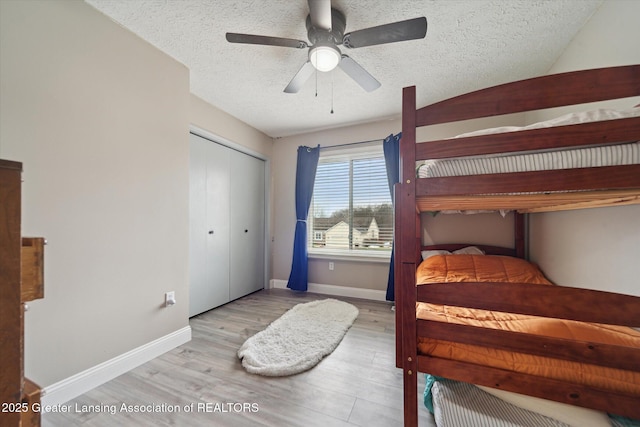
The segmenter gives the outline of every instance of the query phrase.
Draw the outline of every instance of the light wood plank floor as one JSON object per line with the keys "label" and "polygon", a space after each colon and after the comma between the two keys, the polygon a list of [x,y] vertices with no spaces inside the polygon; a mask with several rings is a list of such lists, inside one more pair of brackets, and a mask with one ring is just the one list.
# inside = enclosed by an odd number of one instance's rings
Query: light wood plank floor
{"label": "light wood plank floor", "polygon": [[[258,292],[192,318],[190,322],[193,337],[191,341],[67,403],[73,409],[71,414],[43,414],[42,426],[198,426],[207,425],[240,427],[245,426],[373,426],[402,426],[402,372],[395,367],[394,314],[389,303],[347,298],[338,298],[358,306],[359,316],[337,349],[309,371],[289,377],[265,377],[246,373],[236,355],[236,351],[247,338],[261,330],[296,304],[326,298],[322,295],[271,289]],[[136,413],[121,410],[123,405],[159,405],[156,412]],[[434,426],[432,418],[423,405],[419,404],[420,426]],[[82,412],[100,407],[104,412]],[[424,376],[420,375],[420,390],[424,385]]]}

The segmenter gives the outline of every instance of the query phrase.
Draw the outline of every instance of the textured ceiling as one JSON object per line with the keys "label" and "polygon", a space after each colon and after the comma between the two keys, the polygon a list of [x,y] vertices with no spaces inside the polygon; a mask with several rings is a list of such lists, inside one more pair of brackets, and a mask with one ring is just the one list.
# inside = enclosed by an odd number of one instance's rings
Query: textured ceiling
{"label": "textured ceiling", "polygon": [[473,90],[504,82],[546,74],[567,45],[604,0],[332,0],[332,6],[346,14],[346,32],[425,15],[428,22],[427,36],[423,39],[356,49],[340,49],[353,58],[383,85],[369,94],[338,69],[312,77],[298,94],[285,94],[283,90],[307,58],[307,51],[280,47],[232,44],[225,41],[225,32],[246,33],[307,40],[305,21],[308,11],[307,1],[301,0],[84,0],[91,5],[188,67],[190,71],[192,93],[272,137],[279,137],[400,116],[402,87],[417,85],[418,105],[423,105]]}

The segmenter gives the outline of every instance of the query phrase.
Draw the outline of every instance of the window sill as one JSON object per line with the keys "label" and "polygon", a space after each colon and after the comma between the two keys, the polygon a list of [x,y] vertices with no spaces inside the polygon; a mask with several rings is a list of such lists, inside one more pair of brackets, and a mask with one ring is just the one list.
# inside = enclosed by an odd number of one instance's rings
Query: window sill
{"label": "window sill", "polygon": [[355,262],[382,263],[388,264],[390,262],[391,252],[381,253],[372,253],[352,252],[350,253],[342,251],[328,251],[316,252],[309,249],[308,256],[311,259],[322,259],[339,260]]}

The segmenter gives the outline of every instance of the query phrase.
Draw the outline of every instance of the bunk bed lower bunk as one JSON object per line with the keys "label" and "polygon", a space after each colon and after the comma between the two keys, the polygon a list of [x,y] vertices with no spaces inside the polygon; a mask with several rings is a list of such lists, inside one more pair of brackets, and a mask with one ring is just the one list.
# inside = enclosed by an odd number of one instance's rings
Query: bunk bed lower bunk
{"label": "bunk bed lower bunk", "polygon": [[[500,255],[524,256],[524,223],[521,213],[640,203],[640,162],[635,154],[640,136],[640,118],[635,111],[621,117],[563,123],[552,127],[544,125],[526,129],[499,129],[505,133],[482,132],[451,139],[416,143],[416,130],[422,126],[592,102],[640,95],[640,66],[634,65],[551,75],[485,89],[416,110],[416,88],[405,88],[403,94],[403,134],[400,151],[402,180],[396,187],[396,242],[395,246],[397,366],[403,369],[405,404],[405,426],[417,425],[417,373],[421,372],[440,377],[599,410],[640,420],[640,385],[640,333],[630,328],[640,327],[640,297],[584,289],[507,281],[475,275],[472,281],[451,283],[441,278],[434,283],[419,286],[416,272],[421,262],[421,234],[420,213],[426,211],[486,209],[516,210],[515,248],[510,255],[501,249]],[[628,159],[607,164],[574,164],[503,172],[493,171],[471,171],[462,176],[416,177],[416,162],[435,162],[451,158],[476,161],[473,156],[495,157],[506,154],[538,155],[540,150],[610,148],[613,143],[633,152]],[[552,318],[542,331],[520,330],[469,323],[467,315],[493,316],[496,311],[515,318]],[[548,332],[585,321],[583,328],[615,330],[615,338],[592,335],[555,334]],[[522,356],[538,362],[498,364],[482,356],[482,352],[497,355],[497,359],[521,361]],[[462,310],[464,322],[458,323],[442,313],[442,306],[448,311]],[[565,368],[549,368],[549,361]]]}

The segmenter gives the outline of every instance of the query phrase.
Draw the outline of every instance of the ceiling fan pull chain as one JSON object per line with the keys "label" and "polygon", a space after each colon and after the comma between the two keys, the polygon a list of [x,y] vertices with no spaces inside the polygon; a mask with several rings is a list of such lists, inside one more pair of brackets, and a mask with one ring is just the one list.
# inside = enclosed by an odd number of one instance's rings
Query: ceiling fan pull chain
{"label": "ceiling fan pull chain", "polygon": [[315,95],[316,99],[318,95],[318,71],[319,70],[315,69]]}
{"label": "ceiling fan pull chain", "polygon": [[333,114],[334,112],[333,106],[334,98],[334,73],[335,72],[331,71],[331,109],[330,113]]}

